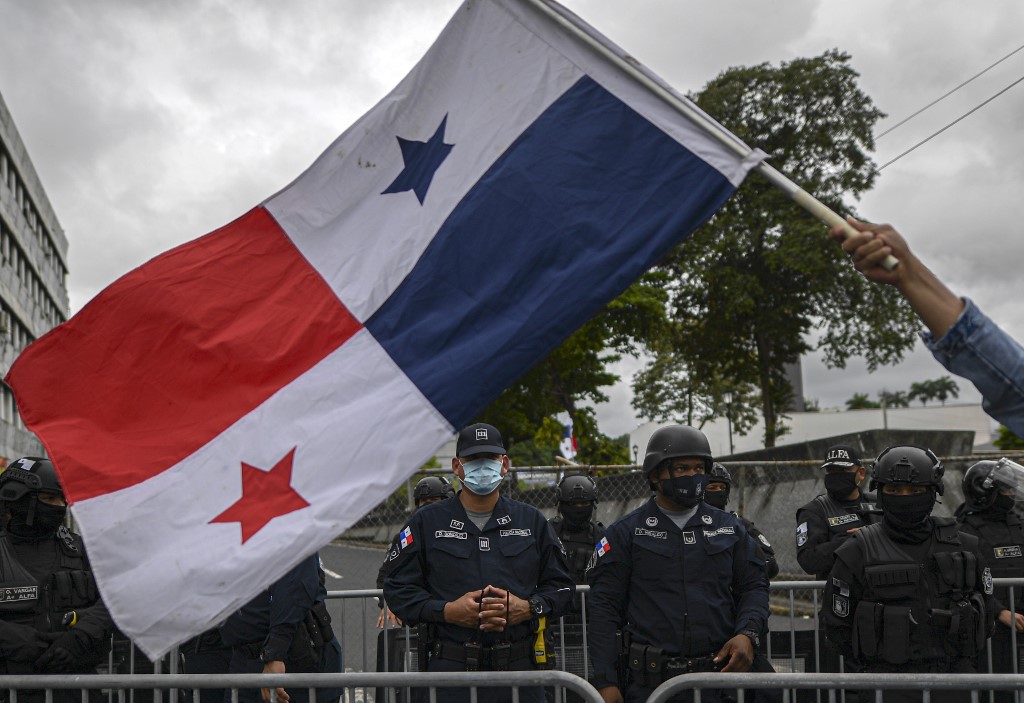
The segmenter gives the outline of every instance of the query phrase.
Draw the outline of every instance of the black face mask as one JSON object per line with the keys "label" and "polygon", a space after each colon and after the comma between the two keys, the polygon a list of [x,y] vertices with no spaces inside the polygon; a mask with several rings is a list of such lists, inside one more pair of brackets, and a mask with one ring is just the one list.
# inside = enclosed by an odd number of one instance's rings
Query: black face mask
{"label": "black face mask", "polygon": [[684,509],[692,508],[704,499],[704,488],[707,478],[706,474],[695,474],[660,480],[660,490],[663,496],[674,505]]}
{"label": "black face mask", "polygon": [[993,513],[1003,515],[1007,514],[1011,511],[1015,504],[1016,500],[1014,496],[1003,495],[1001,493],[996,496],[994,501],[989,510]]}
{"label": "black face mask", "polygon": [[921,536],[922,528],[929,533],[931,528],[926,525],[926,518],[930,515],[936,500],[936,494],[932,489],[925,493],[909,495],[900,495],[886,494],[883,489],[879,494],[879,500],[883,509],[883,522],[896,533],[908,537],[915,538]]}
{"label": "black face mask", "polygon": [[[11,518],[8,524],[8,529],[13,535],[30,540],[40,540],[54,536],[59,528],[63,523],[67,510],[66,506],[55,506],[39,502],[35,495],[28,498],[8,503]],[[27,523],[31,513],[31,525]]]}
{"label": "black face mask", "polygon": [[725,510],[729,499],[729,491],[705,491],[704,498],[704,502],[712,506],[721,510]]}
{"label": "black face mask", "polygon": [[836,500],[846,500],[851,493],[858,487],[857,476],[857,472],[847,472],[843,472],[827,473],[824,477],[824,485],[829,496]]}
{"label": "black face mask", "polygon": [[571,528],[579,528],[588,524],[591,520],[594,510],[594,505],[590,504],[585,507],[579,507],[559,504],[559,511],[565,520],[565,524]]}

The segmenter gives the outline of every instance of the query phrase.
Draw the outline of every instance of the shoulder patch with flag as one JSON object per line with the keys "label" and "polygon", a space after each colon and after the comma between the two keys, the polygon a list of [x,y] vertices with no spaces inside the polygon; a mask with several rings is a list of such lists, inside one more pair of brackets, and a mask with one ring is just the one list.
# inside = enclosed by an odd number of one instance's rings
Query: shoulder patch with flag
{"label": "shoulder patch with flag", "polygon": [[400,547],[403,549],[412,544],[413,542],[413,536],[410,527],[406,526],[399,534],[399,539]]}
{"label": "shoulder patch with flag", "polygon": [[[724,146],[620,68],[637,62],[555,2],[544,2],[560,19],[519,0],[467,0],[425,56],[396,89],[340,136],[308,170],[280,192],[219,230],[160,255],[111,284],[69,321],[38,340],[16,359],[7,377],[27,426],[41,438],[58,471],[85,538],[102,595],[119,627],[153,657],[220,620],[375,506],[497,395],[709,218],[764,155]],[[587,34],[620,58],[612,60],[578,37]],[[379,466],[370,482],[354,467]]]}

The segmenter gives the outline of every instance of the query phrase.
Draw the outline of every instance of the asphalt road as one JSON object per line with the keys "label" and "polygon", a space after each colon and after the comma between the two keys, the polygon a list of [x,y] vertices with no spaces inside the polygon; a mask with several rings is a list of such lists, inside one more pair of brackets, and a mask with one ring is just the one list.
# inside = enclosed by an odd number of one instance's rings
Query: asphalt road
{"label": "asphalt road", "polygon": [[[376,669],[376,650],[378,629],[374,626],[379,610],[373,598],[348,599],[329,598],[327,603],[335,633],[342,645],[345,669],[353,671],[372,671]],[[386,553],[383,547],[376,548],[347,543],[343,544],[333,543],[321,549],[320,554],[326,573],[326,584],[328,591],[371,589],[376,588],[376,576]]]}

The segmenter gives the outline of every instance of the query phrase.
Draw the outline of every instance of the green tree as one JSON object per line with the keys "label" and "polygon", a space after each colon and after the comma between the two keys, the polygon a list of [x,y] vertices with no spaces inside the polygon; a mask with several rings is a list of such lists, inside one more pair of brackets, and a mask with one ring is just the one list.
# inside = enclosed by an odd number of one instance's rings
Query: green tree
{"label": "green tree", "polygon": [[911,384],[908,395],[909,400],[920,400],[923,407],[927,402],[936,398],[934,381],[930,381],[915,382]]}
{"label": "green tree", "polygon": [[909,407],[910,399],[905,391],[896,391],[892,392],[884,390],[877,393],[880,401],[879,405],[884,405],[890,408],[895,408],[900,407],[904,408]]}
{"label": "green tree", "polygon": [[[828,366],[843,368],[849,356],[864,356],[870,370],[899,360],[913,345],[918,324],[908,306],[891,287],[871,285],[849,265],[839,247],[827,239],[822,226],[797,207],[776,188],[754,173],[714,217],[668,257],[660,269],[671,273],[670,312],[673,322],[672,351],[675,372],[699,388],[696,378],[719,377],[732,388],[757,388],[750,401],[765,421],[764,445],[770,447],[785,430],[782,419],[793,395],[784,368],[814,348],[820,349]],[[849,56],[834,50],[817,57],[796,59],[776,67],[767,64],[727,69],[695,96],[696,103],[744,140],[768,153],[774,165],[837,212],[854,211],[847,199],[869,189],[876,175],[868,153],[873,147],[872,127],[882,115],[857,84],[857,74],[848,64]],[[652,372],[647,383],[660,383],[664,377]],[[817,341],[807,342],[813,330],[819,331]]]}
{"label": "green tree", "polygon": [[1024,438],[1019,437],[1003,425],[1000,425],[997,433],[997,439],[993,442],[994,446],[1004,450],[1011,450],[1024,449]]}
{"label": "green tree", "polygon": [[947,375],[933,381],[932,380],[934,397],[944,405],[948,397],[958,398],[959,386],[950,376]]}
{"label": "green tree", "polygon": [[[649,272],[576,331],[479,414],[474,421],[489,422],[500,429],[513,458],[517,442],[550,442],[550,427],[545,431],[545,419],[552,422],[555,415],[564,411],[571,417],[578,446],[577,462],[589,464],[629,463],[629,449],[600,432],[592,405],[609,400],[602,389],[612,385],[620,379],[608,368],[625,354],[638,355],[657,345],[666,332],[666,273]],[[551,446],[553,458],[557,440]]]}
{"label": "green tree", "polygon": [[879,402],[871,401],[866,393],[855,393],[853,397],[844,402],[848,410],[853,410],[879,408],[880,406]]}

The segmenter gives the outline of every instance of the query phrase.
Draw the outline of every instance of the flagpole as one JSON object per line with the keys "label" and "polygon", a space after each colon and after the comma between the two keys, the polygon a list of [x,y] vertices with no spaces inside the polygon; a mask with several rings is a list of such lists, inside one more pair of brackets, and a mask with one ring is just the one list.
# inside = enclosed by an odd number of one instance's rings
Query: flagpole
{"label": "flagpole", "polygon": [[[642,70],[637,62],[632,62],[618,53],[613,48],[578,24],[574,15],[564,7],[550,0],[524,0],[612,63],[655,95],[686,119],[743,159],[756,158],[757,151],[749,148],[745,143],[686,100],[682,99]],[[843,218],[771,165],[761,159],[755,169],[771,184],[779,189],[798,205],[829,227],[842,226],[847,238],[857,233]],[[887,270],[893,270],[900,262],[890,254],[881,264]]]}

